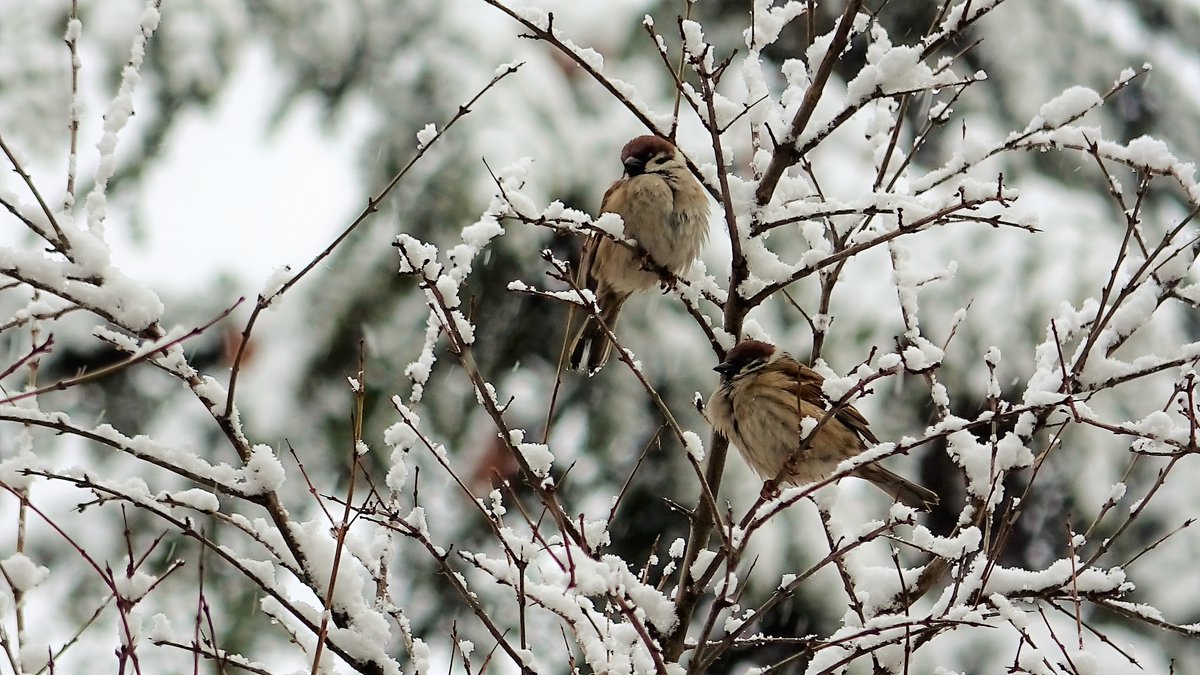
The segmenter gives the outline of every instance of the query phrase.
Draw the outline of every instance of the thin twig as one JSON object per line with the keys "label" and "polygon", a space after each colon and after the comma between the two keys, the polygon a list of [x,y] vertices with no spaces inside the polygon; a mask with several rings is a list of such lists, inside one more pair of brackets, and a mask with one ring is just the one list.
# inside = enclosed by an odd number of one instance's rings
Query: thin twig
{"label": "thin twig", "polygon": [[432,139],[418,147],[413,157],[375,196],[369,199],[366,207],[330,244],[276,290],[266,296],[260,295],[245,328],[232,366],[225,404],[227,414],[234,409],[236,388],[246,350],[254,325],[262,311],[291,288],[326,258],[367,219],[379,210],[379,206],[390,194],[411,169],[439,139],[443,137],[455,123],[471,111],[471,107],[486,93],[504,78],[516,72],[524,63],[511,65],[498,73],[469,100],[458,108],[456,112],[436,134]]}

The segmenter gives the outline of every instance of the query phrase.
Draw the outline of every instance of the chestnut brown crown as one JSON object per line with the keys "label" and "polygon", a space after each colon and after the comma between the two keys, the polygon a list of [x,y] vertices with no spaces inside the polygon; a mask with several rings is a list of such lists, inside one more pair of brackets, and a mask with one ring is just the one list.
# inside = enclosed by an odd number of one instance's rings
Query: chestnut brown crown
{"label": "chestnut brown crown", "polygon": [[621,150],[621,160],[628,175],[633,176],[653,170],[659,165],[665,164],[675,157],[676,148],[672,143],[661,137],[652,135],[643,135],[630,140]]}
{"label": "chestnut brown crown", "polygon": [[771,361],[776,351],[775,345],[753,339],[743,341],[727,352],[725,360],[713,369],[722,375],[722,381],[729,381],[741,373],[753,371]]}

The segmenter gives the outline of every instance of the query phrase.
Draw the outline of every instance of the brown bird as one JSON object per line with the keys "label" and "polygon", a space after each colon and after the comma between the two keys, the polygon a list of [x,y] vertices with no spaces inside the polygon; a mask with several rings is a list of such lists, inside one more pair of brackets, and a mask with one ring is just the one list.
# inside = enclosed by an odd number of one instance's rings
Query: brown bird
{"label": "brown bird", "polygon": [[[710,208],[706,193],[672,143],[660,137],[645,134],[629,141],[620,152],[625,174],[607,190],[601,203],[601,213],[612,213],[622,216],[625,239],[634,239],[652,262],[676,275],[684,273],[698,256],[708,234]],[[579,267],[578,283],[595,294],[600,320],[614,332],[621,307],[631,294],[648,289],[659,282],[660,274],[645,265],[642,256],[625,246],[599,234],[592,234],[584,244]],[[570,347],[570,368],[591,373],[598,371],[609,358],[611,343],[595,316],[588,315],[577,332]]]}
{"label": "brown bird", "polygon": [[[746,461],[760,476],[769,481],[776,478],[795,486],[826,479],[841,461],[859,454],[869,445],[879,442],[868,426],[867,420],[852,406],[839,407],[815,433],[804,451],[799,453],[801,420],[811,417],[820,422],[827,414],[829,402],[822,391],[823,377],[769,343],[747,339],[729,351],[725,360],[714,369],[721,374],[721,382],[708,401],[706,411],[713,428],[737,447]],[[929,510],[939,502],[937,494],[873,463],[860,466],[851,474],[871,482],[902,503],[917,509]]]}

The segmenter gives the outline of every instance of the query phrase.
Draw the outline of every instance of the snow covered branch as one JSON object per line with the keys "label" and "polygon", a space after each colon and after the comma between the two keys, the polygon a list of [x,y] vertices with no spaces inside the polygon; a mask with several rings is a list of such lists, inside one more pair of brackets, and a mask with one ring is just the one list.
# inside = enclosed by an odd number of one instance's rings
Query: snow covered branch
{"label": "snow covered branch", "polygon": [[[1001,118],[989,96],[1003,67],[975,52],[1004,27],[1002,0],[934,2],[916,22],[859,1],[753,0],[750,17],[690,1],[669,32],[651,16],[624,28],[633,46],[560,15],[508,0],[481,0],[514,22],[480,73],[440,41],[435,49],[470,86],[442,114],[403,132],[410,151],[375,178],[364,207],[307,264],[273,273],[243,323],[227,331],[236,295],[197,321],[116,264],[106,234],[119,214],[109,206],[135,106],[153,105],[154,38],[176,8],[151,0],[129,19],[118,80],[97,130],[85,123],[79,75],[89,44],[75,3],[66,24],[66,194],[55,199],[13,135],[0,128],[0,149],[16,190],[0,189],[5,216],[22,236],[0,241],[0,333],[8,347],[0,371],[0,498],[14,506],[15,545],[0,558],[0,649],[14,673],[58,670],[80,652],[114,654],[119,670],[142,673],[184,657],[251,672],[523,673],[930,672],[937,666],[1047,673],[1098,672],[1101,658],[1154,668],[1155,641],[1200,633],[1167,573],[1190,559],[1199,518],[1187,467],[1200,452],[1195,310],[1200,304],[1200,183],[1184,151],[1152,136],[1113,130],[1109,110],[1129,105],[1150,66],[1105,75],[1101,88],[1059,83],[1026,113]],[[702,393],[728,350],[746,338],[769,340],[812,365],[824,409],[801,420],[793,463],[812,453],[814,436],[851,411],[881,439],[810,485],[784,485],[788,470],[754,480],[723,436],[706,432]],[[700,260],[680,275],[654,261],[614,215],[589,213],[618,164],[592,165],[592,133],[625,125],[672,140],[712,200],[712,237]],[[630,301],[622,326],[602,325],[618,358],[594,378],[564,374],[561,336],[579,315],[602,318],[597,296],[577,278],[579,241],[593,235],[625,248],[662,287]],[[942,498],[928,515],[859,491],[853,476],[878,461],[919,474]],[[298,300],[301,280],[352,277],[367,252],[387,260],[386,279],[362,277],[319,302]],[[300,360],[339,362],[333,335],[354,334],[358,347],[331,394]],[[586,115],[557,100],[546,109],[490,102],[526,86],[551,99],[560,83]],[[79,142],[94,132],[98,149],[86,204],[74,204]],[[531,138],[499,108],[566,125],[572,134]],[[291,340],[285,367],[256,385],[255,353]],[[83,578],[90,619],[63,610],[53,592]],[[306,317],[284,338],[259,325],[275,307]],[[384,25],[367,27],[347,58],[365,69]],[[982,666],[956,662],[964,644],[1002,655]],[[30,630],[35,612],[64,624],[43,639]],[[102,351],[82,368],[68,358],[68,343]],[[327,90],[348,85],[316,67]],[[527,154],[489,166],[484,154]],[[394,63],[396,81],[421,79]],[[387,240],[365,234],[382,222]]]}

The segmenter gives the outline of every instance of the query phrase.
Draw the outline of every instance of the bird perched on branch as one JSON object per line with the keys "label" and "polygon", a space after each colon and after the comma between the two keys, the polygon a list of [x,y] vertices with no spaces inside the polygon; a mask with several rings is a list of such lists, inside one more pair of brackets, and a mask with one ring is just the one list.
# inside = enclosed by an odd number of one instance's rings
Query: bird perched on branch
{"label": "bird perched on branch", "polygon": [[[870,444],[878,443],[865,418],[854,408],[848,405],[831,408],[822,390],[823,377],[769,343],[747,339],[729,351],[724,361],[714,369],[721,374],[721,381],[707,403],[706,413],[715,430],[737,447],[748,464],[767,481],[780,480],[795,486],[827,479],[841,461],[859,454]],[[940,501],[937,494],[873,463],[860,466],[851,474],[871,482],[905,505],[928,511]],[[817,425],[811,432],[812,438],[801,441],[801,422],[811,417]]]}
{"label": "bird perched on branch", "polygon": [[672,143],[658,136],[642,135],[628,142],[620,152],[625,174],[607,190],[601,203],[601,212],[620,215],[624,223],[624,238],[636,240],[637,247],[633,248],[597,233],[590,236],[584,245],[579,267],[578,284],[594,292],[599,309],[599,321],[595,315],[587,316],[571,342],[569,363],[572,369],[594,373],[604,365],[611,351],[611,343],[601,324],[614,332],[621,307],[631,294],[651,288],[662,279],[664,271],[676,275],[684,273],[698,256],[708,234],[710,207],[704,190]]}

